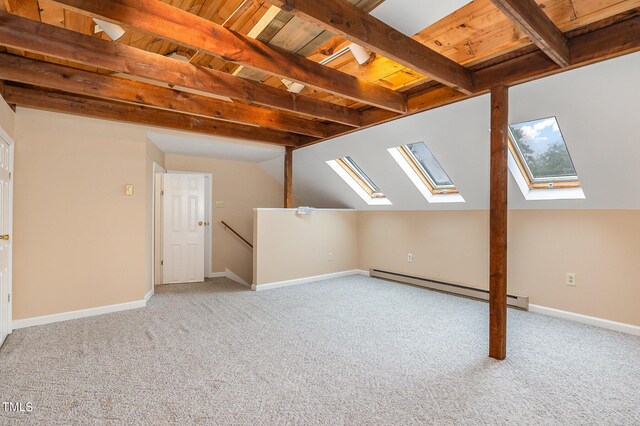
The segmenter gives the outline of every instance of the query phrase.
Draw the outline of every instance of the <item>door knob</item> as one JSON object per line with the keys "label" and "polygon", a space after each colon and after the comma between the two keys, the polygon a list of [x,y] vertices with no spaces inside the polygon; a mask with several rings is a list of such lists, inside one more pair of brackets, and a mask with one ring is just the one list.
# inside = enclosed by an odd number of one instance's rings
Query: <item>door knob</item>
{"label": "door knob", "polygon": [[198,224],[198,226],[203,226],[203,222],[201,221],[199,221]]}
{"label": "door knob", "polygon": [[0,235],[0,240],[4,240],[8,241],[10,239],[9,234],[3,234],[5,235]]}

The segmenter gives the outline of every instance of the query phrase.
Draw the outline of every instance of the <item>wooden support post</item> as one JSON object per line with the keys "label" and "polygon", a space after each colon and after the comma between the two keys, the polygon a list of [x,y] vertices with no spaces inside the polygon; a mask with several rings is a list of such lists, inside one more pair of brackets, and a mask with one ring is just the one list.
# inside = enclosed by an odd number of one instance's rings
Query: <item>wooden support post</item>
{"label": "wooden support post", "polygon": [[293,206],[292,181],[293,177],[293,147],[285,147],[284,172],[284,208],[292,208]]}
{"label": "wooden support post", "polygon": [[499,360],[506,358],[507,304],[507,257],[508,177],[508,88],[504,86],[499,86],[491,89],[491,123],[490,198],[490,324],[489,349],[489,356]]}

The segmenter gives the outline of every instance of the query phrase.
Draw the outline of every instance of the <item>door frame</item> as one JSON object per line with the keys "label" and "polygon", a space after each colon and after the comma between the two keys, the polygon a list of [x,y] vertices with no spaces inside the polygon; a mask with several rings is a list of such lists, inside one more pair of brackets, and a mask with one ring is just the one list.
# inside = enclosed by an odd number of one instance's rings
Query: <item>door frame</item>
{"label": "door frame", "polygon": [[[209,230],[205,232],[205,241],[204,246],[205,250],[204,269],[204,275],[205,279],[211,277],[212,274],[213,256],[213,192],[212,188],[213,184],[212,173],[207,173],[179,170],[163,169],[165,173],[192,174],[202,175],[205,179],[205,221],[209,221]],[[155,242],[154,240],[153,244],[153,254],[154,258],[153,262],[153,281],[155,285]],[[161,226],[160,233],[161,252],[163,256],[163,229]],[[155,211],[156,205],[154,200],[154,209],[153,220],[155,220]],[[154,174],[154,187],[155,185],[155,172]],[[156,239],[154,234],[152,240]],[[155,196],[155,188],[154,190],[154,198]],[[164,211],[162,216],[164,219]],[[155,168],[156,163],[153,164]],[[161,204],[160,208],[163,208]],[[164,179],[163,184],[164,187]]]}
{"label": "door frame", "polygon": [[[152,203],[151,226],[151,271],[150,275],[151,279],[151,289],[149,298],[153,296],[156,283],[156,247],[156,219],[155,221],[158,207],[156,194],[157,190],[156,179],[158,174],[162,174],[166,173],[166,169],[162,166],[155,162],[153,162],[152,169]],[[160,227],[160,238],[162,236],[162,227]],[[162,238],[161,238],[158,244],[162,244]],[[160,211],[162,214],[162,209],[160,206]]]}
{"label": "door frame", "polygon": [[13,138],[0,126],[0,137],[9,144],[9,156],[10,172],[9,189],[8,226],[8,233],[10,236],[9,245],[8,286],[7,291],[10,296],[10,301],[7,301],[7,306],[8,334],[13,333],[13,319],[12,308],[14,300],[13,293],[13,245],[14,237],[13,233],[14,181],[15,177],[14,162],[15,144]]}

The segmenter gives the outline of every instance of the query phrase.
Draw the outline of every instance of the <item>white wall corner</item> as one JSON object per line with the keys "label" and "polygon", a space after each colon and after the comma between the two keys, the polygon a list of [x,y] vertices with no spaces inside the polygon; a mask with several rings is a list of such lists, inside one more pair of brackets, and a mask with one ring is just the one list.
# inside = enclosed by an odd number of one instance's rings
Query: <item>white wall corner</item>
{"label": "white wall corner", "polygon": [[19,329],[34,326],[47,324],[105,314],[118,312],[133,309],[142,308],[146,306],[146,300],[140,300],[129,302],[104,306],[48,315],[12,321],[12,329]]}
{"label": "white wall corner", "polygon": [[640,336],[640,326],[603,319],[561,310],[538,305],[530,304],[529,307],[529,311],[535,313],[554,317],[586,324],[633,335]]}

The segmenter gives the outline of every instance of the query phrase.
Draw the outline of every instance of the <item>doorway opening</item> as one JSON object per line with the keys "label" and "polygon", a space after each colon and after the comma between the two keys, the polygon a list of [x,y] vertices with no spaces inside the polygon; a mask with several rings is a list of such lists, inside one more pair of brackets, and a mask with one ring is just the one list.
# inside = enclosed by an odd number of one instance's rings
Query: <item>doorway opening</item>
{"label": "doorway opening", "polygon": [[212,268],[212,234],[211,229],[212,217],[212,175],[208,174],[179,171],[168,171],[154,163],[153,242],[153,285],[195,282],[202,282],[209,276]]}

